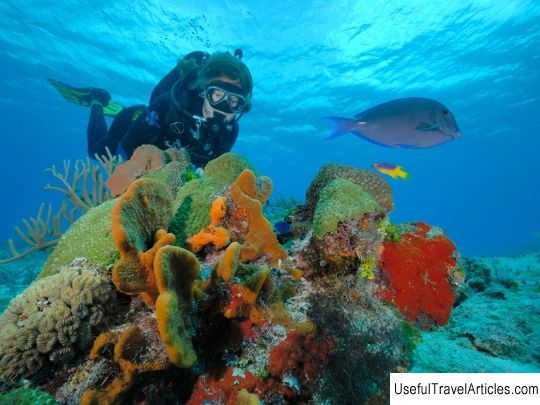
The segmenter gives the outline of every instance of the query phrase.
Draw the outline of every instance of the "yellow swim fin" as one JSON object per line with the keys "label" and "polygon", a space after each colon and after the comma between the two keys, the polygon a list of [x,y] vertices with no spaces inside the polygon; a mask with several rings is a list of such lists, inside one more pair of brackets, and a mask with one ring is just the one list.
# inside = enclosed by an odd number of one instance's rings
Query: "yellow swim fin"
{"label": "yellow swim fin", "polygon": [[49,83],[59,92],[66,101],[79,105],[87,107],[91,105],[93,100],[99,101],[103,106],[103,111],[106,116],[114,117],[120,113],[124,108],[122,105],[111,100],[109,93],[105,90],[98,88],[89,87],[85,88],[77,88],[56,80],[54,79],[48,79]]}

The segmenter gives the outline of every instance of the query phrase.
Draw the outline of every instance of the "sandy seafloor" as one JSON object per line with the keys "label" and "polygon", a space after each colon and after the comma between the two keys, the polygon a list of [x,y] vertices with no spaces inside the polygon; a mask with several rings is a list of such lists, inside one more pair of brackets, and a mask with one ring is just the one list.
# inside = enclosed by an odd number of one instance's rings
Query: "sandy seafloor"
{"label": "sandy seafloor", "polygon": [[[462,264],[467,272],[466,282],[461,289],[457,304],[452,313],[448,325],[429,331],[422,332],[421,341],[416,348],[411,372],[540,372],[540,252],[511,257],[492,257],[462,258]],[[47,252],[37,252],[21,260],[0,266],[0,310],[4,311],[13,297],[23,291],[31,282],[39,272],[47,257]],[[9,256],[5,245],[0,250],[1,257]]]}

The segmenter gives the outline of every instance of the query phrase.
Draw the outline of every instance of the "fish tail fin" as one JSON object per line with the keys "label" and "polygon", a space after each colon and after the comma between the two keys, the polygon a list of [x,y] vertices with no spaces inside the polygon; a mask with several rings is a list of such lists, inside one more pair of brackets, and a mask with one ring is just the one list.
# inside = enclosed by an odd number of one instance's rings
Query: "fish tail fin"
{"label": "fish tail fin", "polygon": [[357,121],[353,119],[344,117],[340,117],[330,116],[331,117],[324,117],[329,120],[334,124],[334,128],[330,134],[323,139],[328,140],[336,138],[353,130],[357,124]]}
{"label": "fish tail fin", "polygon": [[408,180],[410,176],[410,174],[401,168],[400,169],[400,178],[401,176],[404,180]]}

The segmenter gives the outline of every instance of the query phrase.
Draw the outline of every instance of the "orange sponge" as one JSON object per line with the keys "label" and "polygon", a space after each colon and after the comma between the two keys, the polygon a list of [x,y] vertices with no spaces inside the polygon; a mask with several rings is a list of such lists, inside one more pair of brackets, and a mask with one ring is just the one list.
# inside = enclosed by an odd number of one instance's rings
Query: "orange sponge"
{"label": "orange sponge", "polygon": [[210,224],[192,237],[187,241],[193,252],[197,252],[204,246],[211,243],[218,249],[229,243],[229,233],[226,229],[217,225],[223,218],[226,212],[226,197],[220,197],[213,202],[210,211]]}
{"label": "orange sponge", "polygon": [[270,264],[275,265],[278,263],[279,259],[286,258],[287,254],[278,241],[276,236],[273,231],[271,223],[264,217],[262,207],[261,201],[266,201],[271,191],[271,181],[267,178],[263,181],[258,181],[265,186],[258,189],[256,176],[251,170],[245,169],[238,177],[236,181],[232,185],[230,191],[232,199],[238,204],[239,220],[245,219],[246,215],[249,226],[244,242],[241,246],[240,253],[240,261],[244,262],[256,259],[266,253],[271,256]]}

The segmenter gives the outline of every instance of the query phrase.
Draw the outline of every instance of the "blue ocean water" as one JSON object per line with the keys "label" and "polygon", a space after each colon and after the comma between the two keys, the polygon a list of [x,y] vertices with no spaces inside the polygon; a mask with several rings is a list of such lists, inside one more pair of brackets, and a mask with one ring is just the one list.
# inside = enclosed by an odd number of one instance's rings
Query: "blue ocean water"
{"label": "blue ocean water", "polygon": [[[242,49],[255,80],[253,110],[241,119],[241,134],[233,150],[247,157],[261,173],[273,178],[275,194],[303,198],[308,185],[322,164],[334,162],[368,169],[373,162],[390,162],[401,165],[412,175],[408,181],[392,180],[396,208],[390,218],[395,223],[420,220],[442,227],[464,255],[488,255],[514,253],[540,246],[538,159],[540,155],[540,122],[536,119],[540,108],[540,3],[534,0],[485,0],[450,2],[442,0],[304,1],[176,1],[164,0],[98,2],[86,0],[5,0],[0,3],[0,73],[1,189],[0,240],[10,238],[22,218],[35,215],[41,201],[59,203],[60,196],[42,187],[53,179],[42,170],[66,159],[85,158],[88,110],[65,102],[45,79],[53,78],[78,86],[100,86],[110,91],[114,99],[125,105],[146,102],[155,83],[185,54],[193,50],[217,51]],[[323,117],[331,115],[351,116],[380,102],[413,95],[438,99],[453,111],[464,134],[462,138],[436,148],[421,150],[383,148],[348,134],[331,142],[324,139],[331,127]]]}

